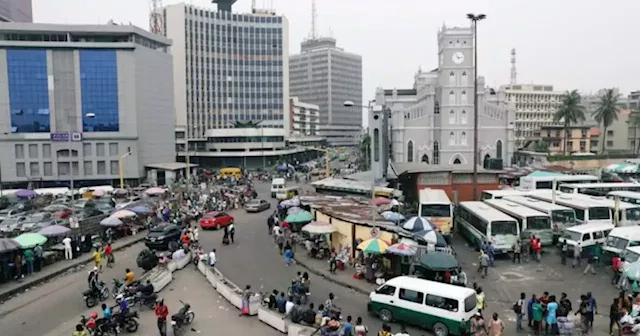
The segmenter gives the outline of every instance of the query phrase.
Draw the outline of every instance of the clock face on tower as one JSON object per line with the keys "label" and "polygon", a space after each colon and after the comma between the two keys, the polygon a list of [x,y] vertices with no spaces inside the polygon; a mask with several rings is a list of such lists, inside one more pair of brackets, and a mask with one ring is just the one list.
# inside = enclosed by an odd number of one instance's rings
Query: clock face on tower
{"label": "clock face on tower", "polygon": [[456,64],[460,64],[464,62],[464,55],[463,53],[458,51],[458,52],[453,53],[452,57],[452,61]]}

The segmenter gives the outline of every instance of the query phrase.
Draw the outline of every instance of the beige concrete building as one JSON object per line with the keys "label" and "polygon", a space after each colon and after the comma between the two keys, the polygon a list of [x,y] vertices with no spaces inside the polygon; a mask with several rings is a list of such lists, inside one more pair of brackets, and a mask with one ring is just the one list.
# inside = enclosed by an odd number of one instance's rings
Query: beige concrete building
{"label": "beige concrete building", "polygon": [[[582,125],[572,125],[567,133],[562,125],[556,125],[540,126],[540,139],[548,144],[548,150],[551,155],[555,155],[583,153],[591,153],[593,146],[597,146],[597,142],[592,144],[592,136],[596,136],[600,134],[599,130],[591,125],[586,124]],[[565,145],[568,150],[565,151]],[[567,135],[570,138],[567,140]]]}
{"label": "beige concrete building", "polygon": [[[627,97],[621,97],[620,101],[621,105],[621,109],[618,115],[618,120],[616,120],[608,127],[605,141],[606,143],[600,142],[601,134],[595,135],[594,133],[594,141],[597,141],[597,146],[593,149],[598,153],[603,151],[603,145],[606,151],[626,151],[634,147],[630,146],[628,131],[629,133],[629,124],[628,124],[630,112],[627,108],[628,104],[628,100]],[[592,114],[595,112],[598,107],[601,97],[605,93],[605,89],[601,89],[594,94],[582,94],[582,103],[585,108],[585,115],[587,120],[593,120]],[[602,125],[595,125],[602,131]],[[616,93],[619,93],[618,89],[615,89]]]}

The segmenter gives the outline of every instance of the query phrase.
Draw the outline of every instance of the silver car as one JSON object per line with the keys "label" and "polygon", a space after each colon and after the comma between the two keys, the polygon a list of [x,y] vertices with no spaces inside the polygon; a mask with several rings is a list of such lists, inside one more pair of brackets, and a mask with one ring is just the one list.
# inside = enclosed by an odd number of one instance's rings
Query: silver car
{"label": "silver car", "polygon": [[266,210],[270,208],[270,203],[265,200],[261,199],[255,199],[250,201],[245,204],[244,209],[248,212],[260,212]]}
{"label": "silver car", "polygon": [[10,217],[3,220],[0,224],[0,232],[6,233],[10,233],[19,230],[21,225],[22,224],[26,217],[22,216],[13,216],[15,217]]}
{"label": "silver car", "polygon": [[32,214],[25,219],[21,226],[20,230],[24,232],[28,232],[33,230],[37,228],[41,228],[42,227],[41,223],[47,223],[53,220],[52,214],[48,212],[40,212]]}

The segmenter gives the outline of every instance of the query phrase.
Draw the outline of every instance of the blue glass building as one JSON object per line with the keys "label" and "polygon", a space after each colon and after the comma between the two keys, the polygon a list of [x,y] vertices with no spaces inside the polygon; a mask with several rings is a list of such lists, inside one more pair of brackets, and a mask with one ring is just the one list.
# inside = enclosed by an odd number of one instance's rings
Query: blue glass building
{"label": "blue glass building", "polygon": [[91,118],[83,118],[83,132],[117,132],[119,129],[119,118],[117,62],[116,50],[80,50],[80,68],[81,90],[82,112],[85,116],[91,114],[95,116]]}
{"label": "blue glass building", "polygon": [[8,49],[6,54],[11,122],[11,133],[31,133],[50,132],[51,126],[50,118],[49,93],[47,69],[47,51],[42,49]]}

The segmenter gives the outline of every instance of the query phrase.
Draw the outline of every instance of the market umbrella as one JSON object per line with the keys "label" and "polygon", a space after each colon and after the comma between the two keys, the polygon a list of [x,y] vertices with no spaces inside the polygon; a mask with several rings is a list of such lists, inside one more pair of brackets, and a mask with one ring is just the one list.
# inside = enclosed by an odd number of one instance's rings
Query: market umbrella
{"label": "market umbrella", "polygon": [[434,251],[423,254],[420,259],[420,265],[430,270],[437,271],[443,271],[453,269],[458,267],[459,265],[456,259],[453,255],[447,253]]}
{"label": "market umbrella", "polygon": [[291,223],[306,223],[310,222],[314,219],[312,214],[310,212],[306,211],[301,211],[301,212],[290,214],[286,216],[285,221]]}
{"label": "market umbrella", "polygon": [[402,225],[402,228],[411,232],[416,232],[428,230],[434,230],[435,226],[428,220],[426,218],[420,217],[413,217],[409,219]]}
{"label": "market umbrella", "polygon": [[111,216],[101,220],[100,225],[113,227],[114,226],[118,226],[123,224],[123,222],[118,218]]}
{"label": "market umbrella", "polygon": [[24,233],[14,238],[15,241],[19,244],[21,248],[30,248],[43,244],[47,241],[46,237],[38,233]]}
{"label": "market umbrella", "polygon": [[139,214],[146,215],[151,213],[152,211],[147,207],[140,205],[139,205],[126,209],[137,214]]}
{"label": "market umbrella", "polygon": [[2,253],[15,250],[20,248],[20,244],[13,239],[7,238],[0,238],[0,253]]}
{"label": "market umbrella", "polygon": [[639,281],[640,279],[640,262],[634,262],[629,265],[625,271],[624,274],[626,277],[633,281]]}
{"label": "market umbrella", "polygon": [[377,238],[374,238],[363,241],[356,248],[366,253],[373,254],[380,254],[384,253],[389,247],[389,245],[381,239]]}
{"label": "market umbrella", "polygon": [[292,207],[287,210],[287,214],[294,214],[299,213],[303,211],[304,211],[304,210],[298,207],[294,206],[295,207]]}
{"label": "market umbrella", "polygon": [[434,230],[426,230],[422,231],[416,232],[413,235],[414,237],[422,240],[428,243],[435,244],[433,245],[439,246],[443,246],[441,247],[447,246],[447,243],[443,236],[438,232]]}
{"label": "market umbrella", "polygon": [[381,197],[377,197],[379,198],[376,198],[371,201],[373,205],[379,206],[389,204],[391,203],[391,200],[386,198]]}
{"label": "market umbrella", "polygon": [[148,189],[145,192],[145,194],[150,195],[157,195],[164,194],[165,192],[165,190],[163,188],[153,187]]}
{"label": "market umbrella", "polygon": [[390,247],[386,250],[386,254],[387,253],[404,256],[410,256],[414,255],[418,252],[417,251],[414,246],[411,246],[404,243],[399,243],[388,246]]}
{"label": "market umbrella", "polygon": [[25,189],[18,189],[15,194],[17,197],[24,198],[28,198],[35,197],[36,195],[36,194],[33,190]]}
{"label": "market umbrella", "polygon": [[136,213],[132,211],[124,209],[122,210],[120,210],[112,214],[111,217],[116,217],[114,218],[121,219],[128,218],[136,216]]}
{"label": "market umbrella", "polygon": [[385,220],[395,222],[399,222],[406,219],[405,218],[402,214],[396,212],[390,211],[383,211],[381,215]]}
{"label": "market umbrella", "polygon": [[105,191],[101,189],[97,189],[92,191],[92,195],[96,197],[103,197],[105,195]]}
{"label": "market umbrella", "polygon": [[72,230],[70,228],[60,225],[50,225],[38,231],[38,233],[46,237],[52,237],[65,235],[67,233]]}
{"label": "market umbrella", "polygon": [[313,221],[301,228],[301,230],[307,232],[311,234],[329,234],[337,231],[337,230],[332,224],[324,222],[317,221]]}

